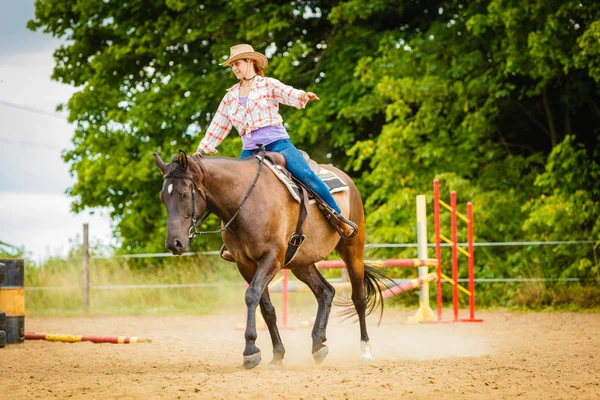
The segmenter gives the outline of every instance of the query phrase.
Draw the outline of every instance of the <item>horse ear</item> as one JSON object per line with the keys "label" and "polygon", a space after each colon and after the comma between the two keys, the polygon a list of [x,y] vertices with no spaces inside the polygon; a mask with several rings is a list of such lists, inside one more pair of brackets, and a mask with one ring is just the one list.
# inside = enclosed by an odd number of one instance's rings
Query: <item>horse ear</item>
{"label": "horse ear", "polygon": [[179,163],[184,167],[182,168],[187,169],[188,165],[187,155],[186,154],[183,150],[179,150]]}
{"label": "horse ear", "polygon": [[167,173],[166,172],[167,167],[163,160],[161,159],[160,155],[156,152],[154,152],[153,155],[155,159],[155,162],[157,166],[160,170],[163,176]]}

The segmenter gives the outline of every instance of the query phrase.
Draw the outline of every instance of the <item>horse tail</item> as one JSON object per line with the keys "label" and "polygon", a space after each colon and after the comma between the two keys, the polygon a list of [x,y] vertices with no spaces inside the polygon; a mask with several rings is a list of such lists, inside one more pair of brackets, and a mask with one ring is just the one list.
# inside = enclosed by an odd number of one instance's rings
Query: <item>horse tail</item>
{"label": "horse tail", "polygon": [[[375,309],[380,308],[380,314],[378,324],[379,325],[382,319],[384,307],[384,302],[382,294],[382,287],[391,287],[397,284],[383,272],[376,268],[365,264],[364,267],[364,284],[366,295],[366,307],[365,314],[368,315],[372,313]],[[336,302],[336,305],[345,309],[340,314],[347,319],[357,315],[357,313],[353,303],[350,299],[343,299],[345,300]]]}

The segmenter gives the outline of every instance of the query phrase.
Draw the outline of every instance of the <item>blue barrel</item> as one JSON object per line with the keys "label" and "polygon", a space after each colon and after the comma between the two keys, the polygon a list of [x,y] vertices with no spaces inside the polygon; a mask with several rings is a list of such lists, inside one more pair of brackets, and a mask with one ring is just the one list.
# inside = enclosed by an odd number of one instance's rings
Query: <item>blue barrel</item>
{"label": "blue barrel", "polygon": [[24,259],[0,259],[0,308],[6,315],[5,326],[6,324],[6,344],[22,343],[24,339],[25,328],[24,327],[25,314],[24,283]]}

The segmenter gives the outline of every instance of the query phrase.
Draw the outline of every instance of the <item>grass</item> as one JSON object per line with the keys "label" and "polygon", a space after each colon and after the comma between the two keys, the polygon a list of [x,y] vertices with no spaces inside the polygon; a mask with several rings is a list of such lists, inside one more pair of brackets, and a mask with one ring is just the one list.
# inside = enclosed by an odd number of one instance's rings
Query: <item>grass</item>
{"label": "grass", "polygon": [[[243,282],[235,266],[212,257],[208,258],[192,257],[171,257],[150,263],[137,260],[116,259],[91,260],[89,268],[90,272],[90,294],[88,311],[83,310],[82,271],[81,259],[51,259],[41,266],[26,266],[25,275],[26,298],[26,311],[28,315],[55,316],[75,316],[87,314],[126,315],[205,314],[219,312],[225,308],[238,306],[243,300]],[[142,287],[134,288],[126,286],[155,285],[168,285],[171,284],[186,284],[207,285],[199,287]],[[44,290],[35,290],[34,287],[44,287]]]}
{"label": "grass", "polygon": [[[155,259],[131,259],[115,258],[90,260],[90,305],[88,311],[84,311],[82,296],[82,263],[80,258],[61,259],[57,258],[48,260],[42,265],[26,264],[25,270],[26,302],[26,315],[51,316],[111,315],[160,315],[175,314],[196,315],[239,312],[244,313],[244,283],[234,264],[224,262],[219,257],[210,256],[206,257],[170,257]],[[577,283],[479,283],[476,288],[477,309],[498,307],[522,310],[573,311],[596,311],[600,309],[600,288],[594,284],[584,285]],[[289,313],[316,309],[316,301],[311,293],[289,293]],[[386,303],[386,307],[394,309],[416,309],[418,305],[418,291],[401,294]],[[415,270],[399,269],[388,269],[386,273],[399,278],[408,278]],[[194,284],[199,286],[189,287],[118,287],[125,285],[165,285],[170,284]],[[444,307],[449,307],[451,303],[451,285],[443,284]],[[337,278],[341,276],[341,269],[322,271],[327,278]],[[271,297],[276,308],[280,310],[281,294],[273,293]],[[468,309],[468,297],[460,294],[460,309]],[[430,285],[431,303],[435,302],[435,285]],[[350,293],[341,293],[345,298],[350,298]],[[34,290],[42,286],[45,290]]]}

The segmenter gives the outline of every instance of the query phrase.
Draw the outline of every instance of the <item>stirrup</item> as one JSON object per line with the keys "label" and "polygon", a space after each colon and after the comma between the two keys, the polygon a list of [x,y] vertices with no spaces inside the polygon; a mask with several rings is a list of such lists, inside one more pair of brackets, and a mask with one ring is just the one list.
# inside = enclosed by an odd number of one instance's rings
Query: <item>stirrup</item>
{"label": "stirrup", "polygon": [[[349,220],[342,215],[334,211],[331,215],[335,221],[333,221],[330,217],[330,221],[338,233],[342,238],[342,239],[349,240],[355,237],[358,232],[358,226],[353,222]],[[349,234],[347,230],[342,229],[343,224],[348,226],[352,229]]]}
{"label": "stirrup", "polygon": [[229,262],[235,262],[235,260],[231,253],[228,251],[224,244],[221,247],[219,252],[222,259]]}
{"label": "stirrup", "polygon": [[[313,193],[314,197],[318,200],[316,204],[319,209],[330,223],[336,230],[343,240],[344,239],[349,240],[355,237],[358,232],[358,226],[353,222],[347,219],[336,211],[319,197]],[[349,233],[346,233],[342,228],[342,225],[347,225],[353,230]]]}

